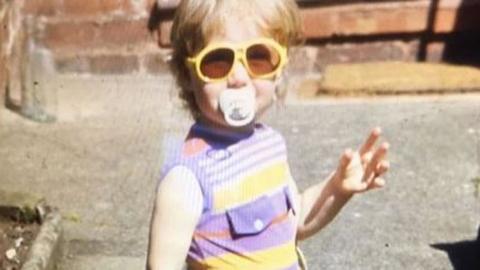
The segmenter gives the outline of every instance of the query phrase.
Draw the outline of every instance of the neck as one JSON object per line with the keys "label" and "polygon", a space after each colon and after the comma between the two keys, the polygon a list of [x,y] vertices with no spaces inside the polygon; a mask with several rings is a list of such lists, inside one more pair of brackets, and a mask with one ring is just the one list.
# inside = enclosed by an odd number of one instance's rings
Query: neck
{"label": "neck", "polygon": [[201,119],[197,119],[197,122],[206,127],[217,131],[222,133],[243,134],[251,134],[253,131],[255,127],[255,122],[252,122],[244,126],[238,127],[234,127],[217,123],[215,122],[210,121],[204,118],[199,118]]}

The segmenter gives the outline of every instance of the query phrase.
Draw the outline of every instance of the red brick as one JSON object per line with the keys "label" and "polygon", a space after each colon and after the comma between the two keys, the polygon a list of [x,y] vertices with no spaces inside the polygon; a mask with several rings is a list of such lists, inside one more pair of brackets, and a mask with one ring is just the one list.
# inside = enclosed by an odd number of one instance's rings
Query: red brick
{"label": "red brick", "polygon": [[97,34],[99,25],[91,22],[61,22],[59,23],[50,23],[46,24],[45,32],[43,38],[39,40],[40,43],[53,50],[64,49],[87,49],[95,44],[98,39]]}
{"label": "red brick", "polygon": [[57,57],[56,61],[57,71],[63,73],[77,73],[100,74],[122,74],[135,73],[139,71],[139,60],[137,55],[128,55],[114,54],[112,55],[87,55],[71,57]]}
{"label": "red brick", "polygon": [[45,32],[43,38],[38,41],[54,51],[59,50],[77,50],[81,51],[102,48],[110,48],[129,47],[149,42],[153,43],[154,39],[148,30],[146,19],[141,19],[137,20],[117,20],[104,23],[88,22],[69,22],[47,23]]}
{"label": "red brick", "polygon": [[463,5],[458,8],[454,6],[452,7],[446,7],[442,9],[437,13],[437,17],[435,21],[435,32],[446,33],[446,32],[455,31],[473,30],[477,31],[480,30],[480,1],[465,1]]}
{"label": "red brick", "polygon": [[96,74],[121,74],[134,73],[139,71],[139,58],[135,55],[108,55],[104,56],[91,57],[89,58],[90,72]]}
{"label": "red brick", "polygon": [[456,10],[448,9],[443,9],[445,10],[440,10],[437,14],[437,19],[436,17],[434,28],[435,28],[435,32],[449,32],[453,31],[455,27],[455,23],[457,19],[457,14]]}
{"label": "red brick", "polygon": [[144,56],[144,66],[147,73],[152,74],[165,74],[169,72],[170,72],[169,69],[168,64],[165,59],[166,58],[165,54],[159,53],[149,53]]}
{"label": "red brick", "polygon": [[133,11],[133,7],[131,1],[136,1],[134,0],[82,0],[64,0],[63,4],[62,13],[63,16],[106,16],[112,14],[121,14],[130,13]]}
{"label": "red brick", "polygon": [[68,0],[26,0],[24,5],[23,8],[23,12],[26,14],[31,15],[51,17],[59,15],[63,5],[63,1],[70,1]]}
{"label": "red brick", "polygon": [[158,43],[160,47],[166,47],[170,45],[170,36],[171,30],[173,23],[172,21],[163,21],[165,22],[161,22],[158,31]]}
{"label": "red brick", "polygon": [[335,35],[360,35],[379,34],[396,33],[417,32],[425,29],[426,23],[427,7],[423,2],[405,3],[401,2],[395,3],[353,4],[342,6],[320,7],[315,7],[305,8],[301,10],[304,25],[306,32],[306,36],[310,38],[326,38]]}
{"label": "red brick", "polygon": [[108,46],[123,45],[129,45],[148,42],[155,42],[151,34],[148,29],[147,20],[145,19],[141,19],[139,20],[133,20],[129,21],[125,20],[113,21],[109,23],[105,24],[99,28],[99,36],[102,43]]}
{"label": "red brick", "polygon": [[348,43],[336,45],[328,45],[320,48],[319,46],[315,61],[315,66],[320,70],[330,64],[343,63],[353,63],[379,61],[415,61],[418,48],[418,42],[416,41],[409,42],[395,41],[382,41],[384,42],[353,43]]}
{"label": "red brick", "polygon": [[330,24],[325,26],[326,29],[331,29],[330,35],[335,34],[339,35],[366,34],[376,31],[378,27],[376,18],[372,14],[372,10],[362,9],[361,6],[358,6],[358,10],[353,11],[350,9],[341,10],[334,12],[328,12],[334,14],[338,17],[336,24]]}
{"label": "red brick", "polygon": [[86,56],[63,57],[61,57],[57,55],[55,60],[56,70],[57,72],[64,73],[90,73],[90,67],[89,62]]}
{"label": "red brick", "polygon": [[94,17],[114,15],[125,14],[131,14],[135,12],[135,8],[131,1],[138,1],[136,0],[59,0],[27,0],[24,7],[24,13],[29,14],[50,17],[66,17],[75,19],[85,17]]}
{"label": "red brick", "polygon": [[381,34],[397,33],[414,32],[420,29],[426,29],[427,19],[426,13],[422,10],[415,7],[406,7],[397,9],[393,8],[386,8],[382,11],[378,11],[372,12],[372,16],[374,16],[375,28],[370,32],[366,32],[361,34],[368,34],[372,33]]}
{"label": "red brick", "polygon": [[432,42],[427,45],[427,61],[432,62],[441,62],[443,58],[443,54],[445,47],[445,43],[443,42]]}
{"label": "red brick", "polygon": [[328,36],[332,35],[335,31],[334,27],[338,24],[338,13],[327,12],[328,10],[321,8],[307,8],[302,10],[301,14],[302,16],[304,27],[306,37],[315,37]]}
{"label": "red brick", "polygon": [[[338,36],[391,34],[408,33],[418,33],[427,30],[428,13],[431,1],[427,0],[413,1],[380,2],[338,5],[334,6],[310,6],[301,8],[301,14],[305,30],[306,38],[317,39],[323,39]],[[462,2],[455,0],[442,0],[439,5],[436,15],[434,33],[447,33],[452,31],[471,30],[480,30],[480,1],[468,1]],[[168,46],[171,26],[171,20],[163,20],[159,28],[159,46]],[[462,16],[461,21],[458,15]]]}
{"label": "red brick", "polygon": [[413,41],[407,42],[401,41],[383,41],[379,42],[355,43],[332,44],[321,46],[308,45],[301,48],[295,48],[290,55],[288,69],[291,74],[299,74],[301,75],[320,72],[326,67],[331,64],[371,62],[380,61],[416,61],[416,54],[417,56],[419,41]]}

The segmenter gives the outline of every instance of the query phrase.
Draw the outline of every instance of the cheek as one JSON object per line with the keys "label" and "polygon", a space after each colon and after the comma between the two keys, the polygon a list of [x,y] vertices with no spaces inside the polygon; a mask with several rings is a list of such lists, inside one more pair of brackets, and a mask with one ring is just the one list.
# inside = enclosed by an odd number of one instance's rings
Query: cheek
{"label": "cheek", "polygon": [[273,98],[276,86],[274,81],[266,80],[259,80],[254,82],[254,84],[256,91],[256,96],[259,103],[263,104],[267,104],[271,103],[272,100],[273,102]]}
{"label": "cheek", "polygon": [[195,88],[196,98],[198,105],[204,108],[208,107],[210,109],[214,109],[214,110],[218,109],[218,103],[219,95],[221,91],[224,87],[217,83],[218,84],[210,84],[206,83],[208,84],[197,84],[197,87]]}

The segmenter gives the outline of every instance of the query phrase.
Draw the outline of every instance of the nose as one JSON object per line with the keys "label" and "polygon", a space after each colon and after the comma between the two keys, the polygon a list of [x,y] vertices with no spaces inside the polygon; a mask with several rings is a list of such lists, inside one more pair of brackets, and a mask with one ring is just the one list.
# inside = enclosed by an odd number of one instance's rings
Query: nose
{"label": "nose", "polygon": [[228,75],[227,81],[228,87],[233,88],[241,88],[245,86],[248,82],[250,79],[248,72],[242,62],[237,61],[232,68],[233,69],[229,76]]}

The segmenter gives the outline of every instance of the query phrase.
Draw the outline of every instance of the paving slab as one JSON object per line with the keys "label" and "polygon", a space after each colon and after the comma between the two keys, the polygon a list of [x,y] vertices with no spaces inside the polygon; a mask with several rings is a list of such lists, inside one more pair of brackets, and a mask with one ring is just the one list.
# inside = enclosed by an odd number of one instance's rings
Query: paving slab
{"label": "paving slab", "polygon": [[112,256],[74,256],[76,257],[66,259],[60,264],[60,269],[81,270],[91,269],[112,270],[134,270],[145,269],[145,258],[141,257]]}

